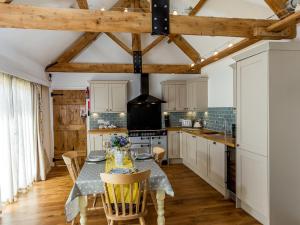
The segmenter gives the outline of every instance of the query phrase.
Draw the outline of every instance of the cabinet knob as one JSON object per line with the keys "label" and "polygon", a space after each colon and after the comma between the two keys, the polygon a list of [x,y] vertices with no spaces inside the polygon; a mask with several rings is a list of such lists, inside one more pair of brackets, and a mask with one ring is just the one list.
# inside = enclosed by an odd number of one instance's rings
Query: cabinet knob
{"label": "cabinet knob", "polygon": [[237,147],[240,147],[240,144],[236,144]]}
{"label": "cabinet knob", "polygon": [[214,145],[216,145],[216,142],[213,142]]}

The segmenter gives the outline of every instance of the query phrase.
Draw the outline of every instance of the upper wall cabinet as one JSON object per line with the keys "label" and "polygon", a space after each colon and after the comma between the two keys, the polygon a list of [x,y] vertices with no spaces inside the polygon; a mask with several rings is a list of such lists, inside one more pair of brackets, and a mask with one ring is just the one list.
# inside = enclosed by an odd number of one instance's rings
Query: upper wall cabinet
{"label": "upper wall cabinet", "polygon": [[189,111],[203,111],[201,112],[207,111],[208,105],[208,77],[204,76],[203,77],[196,79],[188,80],[187,83],[187,107]]}
{"label": "upper wall cabinet", "polygon": [[161,83],[162,85],[162,90],[163,100],[167,102],[163,105],[164,112],[165,111],[173,112],[180,111],[187,111],[187,96],[186,81],[165,81]]}
{"label": "upper wall cabinet", "polygon": [[97,112],[99,113],[104,112],[108,113],[109,112],[126,112],[127,110],[127,81],[91,81],[90,84],[90,88],[91,94],[90,92],[91,104],[91,112]]}

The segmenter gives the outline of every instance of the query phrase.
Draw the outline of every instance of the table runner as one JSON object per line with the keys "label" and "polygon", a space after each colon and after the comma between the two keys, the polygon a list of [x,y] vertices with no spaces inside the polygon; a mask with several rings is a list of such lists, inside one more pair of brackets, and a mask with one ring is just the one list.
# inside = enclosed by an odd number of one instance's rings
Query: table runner
{"label": "table runner", "polygon": [[[104,193],[103,184],[100,177],[100,173],[105,171],[105,162],[95,163],[90,163],[86,162],[83,167],[71,191],[65,206],[65,212],[67,221],[70,222],[76,217],[80,210],[79,205],[79,196],[84,196],[101,193]],[[164,172],[155,162],[152,158],[148,160],[138,161],[139,160],[134,161],[135,167],[140,171],[144,171],[150,169],[151,173],[149,182],[151,191],[164,190],[168,196],[174,196],[174,192],[166,174]],[[91,157],[99,156],[105,153],[102,151],[94,151],[90,153]]]}
{"label": "table runner", "polygon": [[[115,191],[116,197],[116,201],[119,203],[123,202],[122,201],[121,194],[121,190],[120,185],[115,185],[115,187],[109,184],[107,184],[108,190],[108,194],[110,201],[110,203],[114,203],[113,198],[114,194],[113,193],[113,188]],[[115,158],[112,156],[106,160],[105,171],[105,173],[108,173],[113,169],[117,168],[116,164],[115,163]],[[127,155],[123,160],[123,165],[118,168],[120,168],[132,169],[134,166],[132,161]],[[130,203],[130,190],[129,185],[124,185],[124,189],[125,203]],[[133,186],[132,196],[133,202],[135,202],[137,197],[138,191],[138,183],[134,183]]]}

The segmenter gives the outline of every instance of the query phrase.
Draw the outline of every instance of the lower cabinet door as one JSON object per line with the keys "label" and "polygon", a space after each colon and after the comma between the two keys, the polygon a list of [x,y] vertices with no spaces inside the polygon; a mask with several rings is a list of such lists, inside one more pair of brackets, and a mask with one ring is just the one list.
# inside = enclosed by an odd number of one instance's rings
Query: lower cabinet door
{"label": "lower cabinet door", "polygon": [[267,157],[255,154],[244,150],[238,149],[237,152],[237,197],[244,203],[251,207],[251,211],[255,210],[260,216],[267,218],[268,212],[268,174]]}
{"label": "lower cabinet door", "polygon": [[225,187],[225,145],[211,141],[208,141],[209,145],[208,152],[208,176],[211,181],[221,187]]}
{"label": "lower cabinet door", "polygon": [[182,158],[184,161],[187,160],[187,134],[184,132],[182,132],[181,137],[181,145],[182,151],[181,149],[182,154]]}
{"label": "lower cabinet door", "polygon": [[188,135],[187,144],[188,142],[187,146],[188,146],[187,150],[188,154],[188,162],[189,164],[193,169],[196,168],[197,150],[197,137],[192,135]]}
{"label": "lower cabinet door", "polygon": [[201,138],[202,137],[197,137],[197,168],[201,177],[207,177],[208,175],[208,146],[207,139]]}
{"label": "lower cabinet door", "polygon": [[103,135],[97,134],[90,134],[89,137],[89,152],[94,151],[98,151],[103,150]]}
{"label": "lower cabinet door", "polygon": [[168,132],[168,155],[170,159],[176,159],[180,158],[180,132],[178,131],[172,131]]}

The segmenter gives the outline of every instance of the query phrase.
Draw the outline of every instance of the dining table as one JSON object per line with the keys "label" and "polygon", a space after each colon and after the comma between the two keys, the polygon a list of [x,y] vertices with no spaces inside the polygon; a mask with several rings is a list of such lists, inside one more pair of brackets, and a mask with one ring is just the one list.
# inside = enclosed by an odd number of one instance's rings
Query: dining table
{"label": "dining table", "polygon": [[[100,174],[105,172],[105,165],[106,161],[96,162],[85,161],[77,179],[72,188],[66,203],[65,206],[65,210],[66,220],[70,222],[75,219],[78,214],[80,214],[80,225],[87,225],[87,204],[88,196],[93,195],[104,193],[104,185],[101,179]],[[151,159],[139,160],[133,160],[133,164],[136,170],[140,172],[141,171],[150,170],[151,172],[149,180],[149,191],[156,193],[157,209],[157,225],[165,225],[165,205],[164,203],[166,194],[173,197],[174,196],[174,192],[167,176],[161,168],[154,160],[155,159],[149,158]],[[87,158],[93,158],[105,155],[105,151],[92,151]]]}

